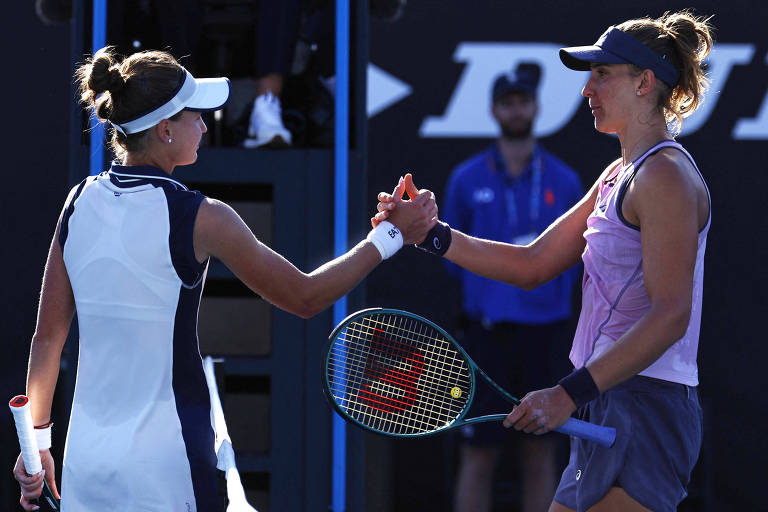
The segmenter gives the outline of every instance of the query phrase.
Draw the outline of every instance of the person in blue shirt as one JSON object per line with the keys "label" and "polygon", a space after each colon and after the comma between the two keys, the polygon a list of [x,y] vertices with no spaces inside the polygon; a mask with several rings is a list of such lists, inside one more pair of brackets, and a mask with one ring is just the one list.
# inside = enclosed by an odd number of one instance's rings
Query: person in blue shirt
{"label": "person in blue shirt", "polygon": [[[521,63],[515,70],[498,76],[493,84],[491,112],[502,134],[491,146],[460,164],[449,177],[441,218],[454,228],[476,237],[523,245],[527,245],[582,197],[584,192],[577,173],[543,148],[533,135],[533,124],[538,113],[537,90],[541,68],[532,63]],[[546,284],[530,291],[479,276],[448,262],[448,271],[461,282],[463,344],[476,363],[494,379],[518,393],[547,387],[567,373],[572,291],[579,269],[575,267]],[[507,431],[496,422],[465,426],[462,431],[455,501],[455,511],[491,511],[493,475]],[[556,489],[558,478],[556,466],[557,440],[554,436],[521,438],[522,512],[546,510]],[[505,410],[508,405],[497,402],[489,392],[478,413],[489,414]]]}

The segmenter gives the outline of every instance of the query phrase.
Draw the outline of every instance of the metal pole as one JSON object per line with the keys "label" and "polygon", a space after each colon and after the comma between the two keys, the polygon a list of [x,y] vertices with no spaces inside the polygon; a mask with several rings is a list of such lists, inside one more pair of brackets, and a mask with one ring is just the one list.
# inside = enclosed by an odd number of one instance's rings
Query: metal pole
{"label": "metal pole", "polygon": [[[335,95],[335,113],[334,124],[335,128],[334,149],[334,255],[339,256],[347,252],[348,222],[348,198],[349,104],[349,56],[350,42],[349,37],[350,9],[349,0],[336,0],[336,29],[335,68],[336,72]],[[332,467],[332,511],[337,512],[344,512],[346,508],[346,426],[344,420],[334,413],[332,430],[333,440]],[[347,299],[346,295],[334,304],[333,311],[334,326],[347,316]]]}
{"label": "metal pole", "polygon": [[[90,122],[90,175],[97,175],[103,171],[103,151],[104,129],[103,125],[92,115]],[[92,39],[92,55],[98,50],[106,45],[106,30],[107,0],[93,0]]]}

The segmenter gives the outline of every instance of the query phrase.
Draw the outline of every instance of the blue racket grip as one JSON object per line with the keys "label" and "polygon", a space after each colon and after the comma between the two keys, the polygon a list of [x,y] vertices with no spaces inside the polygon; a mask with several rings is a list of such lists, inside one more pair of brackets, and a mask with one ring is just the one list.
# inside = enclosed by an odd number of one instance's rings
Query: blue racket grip
{"label": "blue racket grip", "polygon": [[610,447],[614,444],[616,436],[616,429],[612,427],[608,427],[602,426],[572,418],[570,418],[567,422],[555,430],[559,432],[577,437],[594,442],[606,447]]}

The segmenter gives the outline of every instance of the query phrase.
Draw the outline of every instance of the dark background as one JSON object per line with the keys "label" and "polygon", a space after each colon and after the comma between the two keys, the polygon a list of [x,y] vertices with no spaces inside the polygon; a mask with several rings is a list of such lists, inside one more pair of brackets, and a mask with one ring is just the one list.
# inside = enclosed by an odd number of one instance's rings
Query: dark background
{"label": "dark background", "polygon": [[[0,250],[2,264],[6,269],[0,292],[0,309],[5,325],[0,342],[0,388],[7,399],[24,392],[29,343],[34,331],[37,303],[45,260],[57,218],[68,188],[68,139],[71,69],[68,26],[46,26],[36,17],[33,2],[12,2],[4,5],[2,25],[5,70],[2,91],[5,98],[2,128],[3,179],[5,200],[0,202]],[[17,510],[19,487],[9,474],[19,450],[10,413],[6,408],[0,426],[0,468],[0,510]],[[60,441],[55,449],[60,454],[64,447]]]}
{"label": "dark background", "polygon": [[[768,449],[762,364],[768,353],[760,321],[768,311],[765,289],[768,221],[760,208],[766,199],[765,140],[734,140],[731,134],[737,119],[755,117],[768,89],[767,40],[763,29],[768,10],[761,2],[695,2],[698,13],[715,14],[716,40],[726,43],[752,43],[756,49],[751,64],[734,68],[706,125],[681,141],[695,157],[712,191],[713,220],[708,243],[700,357],[701,394],[706,411],[705,440],[686,510],[768,510],[763,497]],[[456,164],[489,143],[489,138],[420,138],[418,129],[426,116],[442,115],[464,67],[451,58],[458,42],[531,41],[572,44],[591,44],[608,25],[629,18],[692,6],[681,2],[646,1],[640,9],[635,2],[515,2],[486,0],[471,2],[426,0],[410,2],[398,22],[371,22],[370,61],[411,85],[412,94],[369,120],[368,209],[358,215],[371,215],[376,191],[391,189],[398,176],[407,170],[414,172],[418,185],[435,190],[439,202],[448,173]],[[70,88],[73,65],[67,25],[44,26],[35,15],[31,2],[8,2],[2,19],[5,59],[3,142],[5,189],[0,226],[5,277],[0,296],[5,328],[0,344],[0,387],[8,398],[23,391],[29,340],[33,331],[42,269],[54,225],[69,183],[68,117],[73,100]],[[378,479],[379,502],[369,501],[373,510],[446,510],[450,502],[455,449],[453,436],[440,436],[420,441],[390,441],[367,435],[369,480]],[[405,250],[375,271],[367,281],[367,306],[392,306],[422,314],[450,330],[457,312],[458,292],[437,261],[413,250]],[[593,132],[591,113],[582,105],[566,127],[542,139],[545,145],[576,169],[587,187],[607,162],[619,155],[616,140]],[[9,471],[17,452],[9,413],[0,425],[1,452],[0,467],[8,468],[0,479],[0,509],[11,511],[19,493]],[[478,108],[487,108],[487,91],[478,91]]]}

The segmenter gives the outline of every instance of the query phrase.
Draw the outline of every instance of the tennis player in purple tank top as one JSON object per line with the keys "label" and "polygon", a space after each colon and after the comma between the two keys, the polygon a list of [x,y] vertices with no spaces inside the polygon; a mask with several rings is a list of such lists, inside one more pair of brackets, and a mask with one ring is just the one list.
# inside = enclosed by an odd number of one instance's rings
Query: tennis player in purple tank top
{"label": "tennis player in purple tank top", "polygon": [[[506,417],[505,426],[540,435],[562,425],[572,415],[618,429],[615,446],[607,448],[571,438],[571,456],[549,511],[674,511],[686,495],[686,489],[701,446],[702,416],[697,394],[698,376],[696,359],[701,315],[704,250],[711,217],[709,191],[691,155],[674,140],[684,119],[700,105],[707,81],[701,64],[713,45],[709,21],[685,11],[654,18],[633,19],[607,29],[594,45],[560,49],[560,58],[568,68],[591,72],[582,92],[589,104],[597,131],[617,134],[622,156],[607,166],[586,196],[529,245],[519,246],[474,238],[438,222],[420,246],[480,275],[529,289],[547,282],[581,260],[584,264],[582,309],[570,356],[575,370],[553,387],[532,392]],[[384,220],[403,198],[381,192],[374,225]],[[410,175],[406,177],[406,192],[415,197],[418,192]]]}

